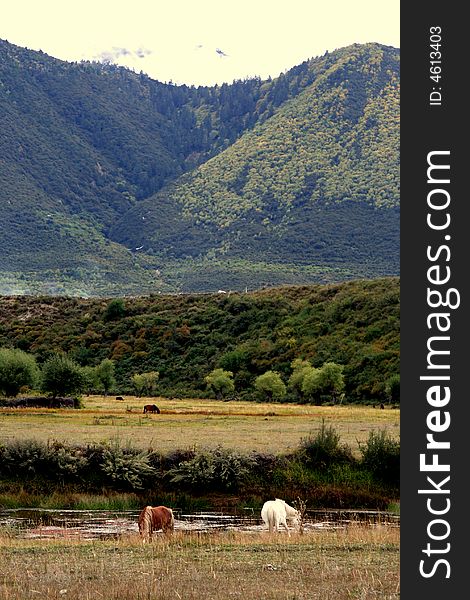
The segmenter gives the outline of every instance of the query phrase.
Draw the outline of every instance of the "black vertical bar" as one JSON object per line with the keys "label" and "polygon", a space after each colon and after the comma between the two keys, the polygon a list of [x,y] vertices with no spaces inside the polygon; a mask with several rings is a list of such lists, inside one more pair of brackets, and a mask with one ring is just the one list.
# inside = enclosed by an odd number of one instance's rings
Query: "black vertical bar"
{"label": "black vertical bar", "polygon": [[[468,107],[464,108],[465,94],[468,84],[467,19],[463,16],[463,3],[431,1],[424,3],[401,3],[401,10],[401,325],[401,597],[405,600],[457,599],[467,596],[468,562],[467,540],[469,532],[467,508],[467,491],[470,432],[470,399],[465,376],[470,370],[470,354],[467,349],[470,250],[467,214],[470,198],[464,187],[466,150],[463,143],[468,131]],[[450,443],[450,448],[434,446],[434,442]],[[433,460],[436,464],[435,470],[426,470]],[[449,351],[449,354],[432,354],[435,350]],[[425,456],[420,466],[420,455]]]}

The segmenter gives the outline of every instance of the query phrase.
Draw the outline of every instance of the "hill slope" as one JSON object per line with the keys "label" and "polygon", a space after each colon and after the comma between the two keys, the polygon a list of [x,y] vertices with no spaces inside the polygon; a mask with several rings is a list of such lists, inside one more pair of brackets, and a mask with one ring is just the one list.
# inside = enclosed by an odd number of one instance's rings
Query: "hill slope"
{"label": "hill slope", "polygon": [[178,290],[207,290],[311,281],[324,281],[398,273],[398,51],[376,45],[352,46],[303,63],[272,81],[251,80],[210,88],[166,85],[117,67],[86,63],[71,64],[0,41],[0,205],[2,265],[0,275],[0,291],[90,294],[125,294]]}
{"label": "hill slope", "polygon": [[296,358],[308,359],[317,367],[330,360],[344,365],[347,398],[351,401],[384,401],[386,381],[399,372],[399,323],[400,306],[399,279],[384,278],[371,281],[355,281],[338,284],[287,287],[248,293],[154,296],[126,299],[120,313],[110,318],[107,309],[109,302],[104,299],[33,297],[0,297],[0,346],[9,345],[34,353],[40,362],[58,350],[67,352],[83,365],[95,366],[106,357],[115,361],[119,389],[126,393],[132,390],[130,378],[133,374],[156,370],[160,373],[159,392],[168,395],[180,394],[198,396],[206,392],[204,377],[214,368],[221,367],[233,371],[238,393],[246,393],[253,398],[253,382],[256,376],[270,369],[280,371],[286,383],[291,372],[291,361]]}

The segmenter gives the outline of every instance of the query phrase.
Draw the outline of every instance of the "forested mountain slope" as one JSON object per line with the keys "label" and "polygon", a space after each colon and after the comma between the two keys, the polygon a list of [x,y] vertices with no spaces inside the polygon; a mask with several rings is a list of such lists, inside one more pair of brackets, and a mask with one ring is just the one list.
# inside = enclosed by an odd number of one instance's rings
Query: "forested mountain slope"
{"label": "forested mountain slope", "polygon": [[94,63],[68,63],[0,41],[0,253],[0,293],[138,294],[153,291],[201,290],[366,277],[398,273],[398,50],[373,44],[352,46],[303,63],[273,80],[254,79],[208,88],[164,84],[122,68]]}

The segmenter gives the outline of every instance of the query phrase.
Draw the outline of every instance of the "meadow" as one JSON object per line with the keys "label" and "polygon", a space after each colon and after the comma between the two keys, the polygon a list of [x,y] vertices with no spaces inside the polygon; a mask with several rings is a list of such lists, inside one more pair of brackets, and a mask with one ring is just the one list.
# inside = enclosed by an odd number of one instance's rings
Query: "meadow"
{"label": "meadow", "polygon": [[[382,410],[371,406],[321,406],[274,403],[258,403],[238,401],[221,401],[205,399],[140,398],[133,396],[126,396],[124,401],[118,401],[113,397],[95,396],[83,397],[83,409],[0,408],[0,429],[3,441],[34,438],[44,441],[53,440],[66,441],[70,443],[95,443],[116,439],[142,449],[153,448],[162,452],[194,447],[201,448],[221,446],[242,451],[269,452],[275,454],[292,451],[298,447],[300,440],[315,432],[323,423],[334,427],[339,433],[342,443],[347,444],[356,456],[359,451],[358,442],[365,443],[371,430],[386,429],[392,438],[399,439],[399,410],[386,408]],[[154,402],[161,410],[161,414],[143,414],[143,405]]]}
{"label": "meadow", "polygon": [[289,538],[284,534],[225,532],[184,535],[176,532],[170,539],[158,534],[153,542],[145,545],[134,535],[106,541],[48,540],[19,539],[4,533],[0,535],[0,598],[12,600],[66,598],[70,600],[88,600],[102,598],[109,600],[227,600],[232,597],[248,600],[338,600],[365,599],[399,600],[399,531],[397,527],[353,525],[342,529],[325,531],[319,530],[309,534],[293,533]]}

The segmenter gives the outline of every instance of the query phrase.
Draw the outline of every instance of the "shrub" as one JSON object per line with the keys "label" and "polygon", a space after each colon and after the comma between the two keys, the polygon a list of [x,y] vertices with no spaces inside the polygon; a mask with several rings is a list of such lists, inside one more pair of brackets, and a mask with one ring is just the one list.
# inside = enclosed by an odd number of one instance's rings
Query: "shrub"
{"label": "shrub", "polygon": [[306,372],[303,380],[301,389],[306,398],[317,404],[321,404],[326,401],[330,400],[337,401],[345,387],[343,373],[343,366],[332,362],[328,362],[323,364],[320,369],[312,369]]}
{"label": "shrub", "polygon": [[190,460],[183,462],[168,472],[171,483],[180,484],[196,491],[218,490],[231,491],[237,490],[249,473],[254,463],[253,458],[242,455],[235,451],[218,447],[214,450],[206,450],[200,452]]}
{"label": "shrub", "polygon": [[220,399],[228,394],[233,392],[235,388],[233,380],[233,373],[230,371],[226,371],[220,368],[216,368],[209,375],[205,377],[205,381],[207,385],[216,395],[217,399]]}
{"label": "shrub", "polygon": [[303,461],[310,466],[317,468],[324,468],[336,463],[352,463],[354,459],[350,448],[344,445],[340,445],[340,434],[331,426],[326,426],[323,419],[321,426],[315,435],[310,434],[307,438],[302,438],[300,444],[300,450],[299,454]]}
{"label": "shrub", "polygon": [[138,490],[144,488],[144,484],[150,477],[155,475],[156,471],[149,463],[149,454],[145,451],[139,451],[129,448],[122,448],[118,441],[115,441],[110,444],[105,446],[102,452],[100,467],[102,471],[110,482],[112,482],[116,488],[127,490]]}
{"label": "shrub", "polygon": [[33,439],[29,440],[20,440],[12,441],[0,447],[0,473],[5,476],[12,476],[16,478],[22,478],[29,479],[43,474],[49,457],[48,449],[45,443]]}
{"label": "shrub", "polygon": [[398,486],[400,474],[400,445],[399,441],[393,439],[385,429],[378,431],[370,431],[368,440],[364,443],[358,443],[362,457],[361,462],[361,466],[373,473],[374,477],[390,485]]}
{"label": "shrub", "polygon": [[386,381],[385,390],[386,395],[389,402],[396,404],[400,403],[400,375],[397,374],[392,376]]}
{"label": "shrub", "polygon": [[109,302],[103,314],[103,318],[105,322],[116,320],[123,318],[126,314],[126,309],[125,304],[123,299],[119,298],[115,298]]}

